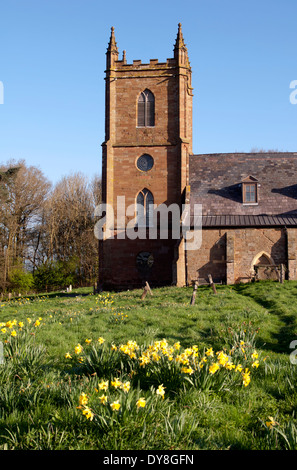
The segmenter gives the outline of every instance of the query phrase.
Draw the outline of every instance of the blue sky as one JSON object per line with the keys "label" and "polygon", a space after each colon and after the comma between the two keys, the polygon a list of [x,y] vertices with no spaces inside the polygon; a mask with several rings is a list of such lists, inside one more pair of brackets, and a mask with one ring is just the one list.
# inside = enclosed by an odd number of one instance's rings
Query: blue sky
{"label": "blue sky", "polygon": [[28,165],[38,166],[49,180],[55,183],[68,173],[80,171],[90,177],[101,172],[101,145],[104,140],[104,82],[105,56],[111,26],[115,26],[115,33],[120,55],[125,48],[128,62],[139,59],[147,63],[152,57],[163,61],[172,56],[179,21],[186,41],[193,74],[194,99],[193,106],[193,153],[248,152],[253,148],[274,149],[285,151],[297,151],[297,106],[290,103],[290,83],[297,78],[297,0],[183,0],[152,0],[148,3],[131,0],[110,2],[95,0],[0,0],[0,79],[4,88],[4,103],[0,105],[0,164],[12,159],[24,159]]}

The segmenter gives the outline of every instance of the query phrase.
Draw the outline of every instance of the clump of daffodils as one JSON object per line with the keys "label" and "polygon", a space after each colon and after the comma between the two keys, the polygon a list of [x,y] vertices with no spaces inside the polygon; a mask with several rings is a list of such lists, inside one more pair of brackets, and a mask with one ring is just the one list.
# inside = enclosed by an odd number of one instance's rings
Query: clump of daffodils
{"label": "clump of daffodils", "polygon": [[[79,397],[79,402],[77,407],[88,420],[92,421],[95,416],[111,413],[113,415],[117,415],[127,409],[127,403],[129,403],[129,413],[133,412],[133,408],[136,412],[147,407],[148,398],[144,396],[139,396],[140,391],[132,390],[130,381],[126,380],[122,380],[118,377],[115,377],[110,380],[100,379],[94,390],[88,393],[82,392]],[[165,388],[162,383],[155,389],[152,387],[150,392],[157,400],[162,399],[164,400],[165,392]],[[92,401],[92,409],[90,406],[90,401]]]}
{"label": "clump of daffodils", "polygon": [[3,343],[8,343],[11,339],[16,338],[23,332],[27,332],[34,336],[35,330],[42,325],[42,318],[40,317],[37,319],[35,321],[28,317],[25,321],[18,321],[15,319],[4,322],[0,322],[0,341],[5,342]]}
{"label": "clump of daffodils", "polygon": [[122,324],[126,323],[127,319],[128,319],[128,315],[123,312],[118,312],[114,311],[111,315],[109,321],[114,324]]}
{"label": "clump of daffodils", "polygon": [[[83,363],[85,358],[85,349],[88,345],[97,343],[98,347],[104,344],[105,348],[110,348],[113,353],[128,357],[131,377],[140,374],[148,375],[160,379],[165,371],[167,384],[174,373],[181,381],[185,380],[193,385],[200,387],[202,382],[207,380],[210,387],[214,387],[225,377],[235,386],[241,385],[246,388],[250,385],[252,372],[260,366],[259,353],[254,349],[248,354],[243,341],[229,351],[224,350],[216,351],[211,347],[200,351],[198,345],[182,348],[180,342],[170,344],[165,338],[154,342],[146,347],[138,345],[136,341],[131,340],[117,346],[114,342],[107,346],[104,338],[100,337],[98,339],[86,338],[84,348],[80,342],[74,348],[74,354],[67,352],[64,358],[69,359],[75,358],[79,363]],[[122,382],[118,377],[105,379],[98,383],[97,390],[102,393],[100,400],[105,405],[109,402],[106,392],[111,389],[129,393],[131,385],[129,381]],[[156,390],[156,394],[163,399],[165,395],[165,386],[161,383]],[[168,370],[172,375],[168,380]]]}
{"label": "clump of daffodils", "polygon": [[110,308],[113,303],[114,303],[113,296],[113,295],[112,295],[108,293],[104,294],[98,294],[96,298],[96,305],[97,305],[101,308],[107,309],[105,308]]}
{"label": "clump of daffodils", "polygon": [[[148,406],[148,401],[157,400],[160,404],[167,397],[166,388],[170,381],[168,377],[168,371],[172,371],[179,376],[180,380],[198,387],[203,383],[197,379],[203,375],[203,380],[208,381],[209,386],[214,386],[225,378],[231,378],[228,383],[237,386],[249,387],[251,380],[252,372],[259,367],[260,363],[259,353],[254,349],[248,352],[243,341],[229,352],[225,350],[214,351],[212,347],[201,349],[196,345],[184,348],[177,342],[170,344],[166,339],[158,340],[145,347],[139,345],[136,341],[130,340],[125,343],[117,345],[113,342],[108,346],[102,336],[96,339],[89,337],[75,346],[73,353],[66,353],[65,357],[70,360],[75,359],[80,363],[84,363],[84,356],[87,352],[88,346],[97,344],[98,349],[104,345],[103,354],[110,348],[113,354],[126,357],[130,368],[127,373],[127,378],[116,376],[98,378],[96,385],[91,393],[91,407],[89,395],[85,392],[80,394],[78,407],[87,420],[91,421],[97,416],[107,416],[111,419],[119,419],[123,414],[132,412],[139,413]],[[133,376],[133,383],[137,383],[139,378],[143,375],[153,377],[155,381],[161,378],[165,370],[166,374],[166,384],[160,382],[156,387],[151,387],[150,392],[142,393],[140,389],[134,389],[131,380]]]}

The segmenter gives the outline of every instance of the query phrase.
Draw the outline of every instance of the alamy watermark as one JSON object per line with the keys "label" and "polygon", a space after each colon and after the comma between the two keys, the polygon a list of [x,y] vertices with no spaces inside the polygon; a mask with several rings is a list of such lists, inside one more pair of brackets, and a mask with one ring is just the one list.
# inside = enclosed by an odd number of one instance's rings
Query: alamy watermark
{"label": "alamy watermark", "polygon": [[3,364],[4,364],[4,351],[3,344],[4,343],[0,342],[0,365]]}
{"label": "alamy watermark", "polygon": [[297,340],[293,340],[290,344],[290,349],[296,348],[291,353],[290,356],[290,360],[291,364],[297,365],[297,349],[296,349],[297,344]]}
{"label": "alamy watermark", "polygon": [[290,94],[290,103],[293,104],[297,104],[297,80],[294,80],[290,82],[290,88],[294,90]]}
{"label": "alamy watermark", "polygon": [[4,104],[4,86],[2,81],[0,81],[0,104]]}
{"label": "alamy watermark", "polygon": [[132,204],[126,207],[125,196],[118,196],[116,207],[116,218],[114,209],[112,205],[102,203],[96,207],[94,215],[100,218],[95,225],[94,232],[96,238],[100,240],[112,239],[115,238],[115,227],[116,229],[116,239],[123,239],[127,238],[132,240],[139,239],[146,239],[155,240],[159,238],[164,240],[173,239],[179,240],[183,238],[185,242],[185,250],[196,250],[201,247],[202,239],[202,204],[195,204],[191,215],[190,205],[186,204],[181,207],[177,204],[168,205],[164,204],[157,205],[151,204],[145,208],[140,204]]}

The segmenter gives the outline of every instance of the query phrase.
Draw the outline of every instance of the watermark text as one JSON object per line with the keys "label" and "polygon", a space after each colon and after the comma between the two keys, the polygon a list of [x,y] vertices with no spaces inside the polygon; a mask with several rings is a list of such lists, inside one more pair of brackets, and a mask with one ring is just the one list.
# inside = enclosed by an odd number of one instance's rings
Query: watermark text
{"label": "watermark text", "polygon": [[123,239],[127,238],[131,240],[140,239],[144,239],[154,240],[159,239],[166,240],[171,239],[178,240],[183,239],[185,243],[185,250],[196,250],[201,247],[202,239],[202,204],[194,204],[192,211],[189,204],[179,205],[174,203],[169,205],[163,204],[157,205],[152,203],[146,207],[140,204],[131,204],[126,207],[124,196],[118,196],[115,208],[111,205],[102,203],[95,208],[95,217],[99,217],[99,221],[95,223],[94,233],[96,238],[100,240],[113,239]]}
{"label": "watermark text", "polygon": [[290,93],[290,103],[293,104],[297,104],[297,80],[294,80],[290,82],[290,88],[294,90]]}
{"label": "watermark text", "polygon": [[4,104],[4,86],[2,81],[0,81],[0,104]]}

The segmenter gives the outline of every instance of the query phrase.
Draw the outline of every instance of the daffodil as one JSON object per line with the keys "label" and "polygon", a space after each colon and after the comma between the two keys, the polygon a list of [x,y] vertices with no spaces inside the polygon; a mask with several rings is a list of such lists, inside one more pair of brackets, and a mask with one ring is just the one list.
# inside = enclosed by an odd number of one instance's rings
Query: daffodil
{"label": "daffodil", "polygon": [[103,344],[105,340],[105,339],[101,337],[99,338],[98,339],[99,344]]}
{"label": "daffodil", "polygon": [[103,380],[98,384],[99,390],[104,390],[105,392],[108,388],[108,381],[103,381]]}
{"label": "daffodil", "polygon": [[107,402],[107,397],[106,395],[102,395],[99,397],[101,404],[105,405]]}
{"label": "daffodil", "polygon": [[86,418],[92,420],[94,416],[94,413],[89,409],[91,408],[86,407],[85,408],[82,412],[85,417],[86,415]]}
{"label": "daffodil", "polygon": [[252,365],[253,368],[258,368],[259,366],[260,365],[258,360],[257,360],[253,362]]}
{"label": "daffodil", "polygon": [[208,349],[207,350],[205,353],[207,356],[213,357],[214,355],[213,348],[212,347]]}
{"label": "daffodil", "polygon": [[80,395],[79,400],[79,404],[82,405],[87,405],[88,401],[88,397],[87,396],[84,392]]}
{"label": "daffodil", "polygon": [[218,359],[219,364],[223,366],[224,366],[228,363],[229,359],[227,355],[222,351],[221,351],[217,353]]}
{"label": "daffodil", "polygon": [[258,358],[258,354],[257,351],[254,351],[252,355],[251,354],[252,359],[257,359]]}
{"label": "daffodil", "polygon": [[128,381],[124,382],[126,383],[122,383],[121,388],[121,389],[127,393],[130,389],[130,382]]}
{"label": "daffodil", "polygon": [[111,381],[111,385],[115,388],[117,388],[121,386],[122,384],[122,382],[118,379],[117,378],[113,381]]}
{"label": "daffodil", "polygon": [[250,373],[248,369],[246,367],[245,371],[242,376],[243,376],[243,382],[244,386],[247,386],[250,382],[251,378],[250,380]]}
{"label": "daffodil", "polygon": [[117,411],[119,410],[121,406],[118,400],[116,401],[115,401],[110,405],[113,411]]}
{"label": "daffodil", "polygon": [[88,339],[88,338],[84,341],[88,344],[90,344],[92,340],[93,339]]}
{"label": "daffodil", "polygon": [[266,421],[266,425],[268,428],[276,426],[278,424],[274,419],[273,417],[268,417],[269,421]]}
{"label": "daffodil", "polygon": [[75,354],[79,354],[81,353],[83,349],[81,345],[79,344],[75,347],[74,352],[75,350]]}
{"label": "daffodil", "polygon": [[163,384],[161,384],[156,391],[156,394],[161,396],[164,400],[165,391],[165,389],[163,385]]}
{"label": "daffodil", "polygon": [[225,366],[226,368],[226,369],[230,370],[235,369],[236,366],[231,362],[233,361],[228,361]]}
{"label": "daffodil", "polygon": [[182,372],[186,374],[189,374],[190,375],[194,373],[194,371],[189,365],[188,367],[184,366],[181,369]]}
{"label": "daffodil", "polygon": [[219,363],[213,363],[213,364],[209,366],[209,373],[211,374],[215,374],[220,367]]}
{"label": "daffodil", "polygon": [[16,337],[17,335],[16,331],[14,329],[11,333],[11,336]]}
{"label": "daffodil", "polygon": [[156,362],[157,362],[161,359],[160,355],[155,352],[153,352],[152,355],[152,359]]}
{"label": "daffodil", "polygon": [[149,363],[150,361],[149,357],[143,354],[143,355],[139,357],[140,365],[141,366],[143,366]]}
{"label": "daffodil", "polygon": [[136,403],[137,408],[144,408],[146,404],[146,402],[145,398],[141,397]]}
{"label": "daffodil", "polygon": [[68,351],[65,355],[66,360],[67,359],[71,359],[72,357]]}

